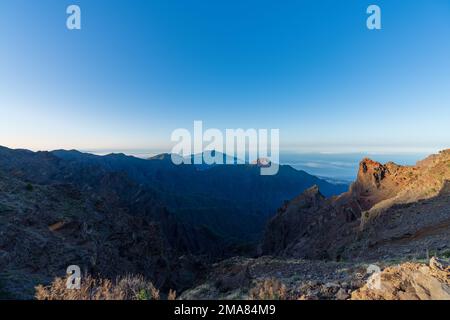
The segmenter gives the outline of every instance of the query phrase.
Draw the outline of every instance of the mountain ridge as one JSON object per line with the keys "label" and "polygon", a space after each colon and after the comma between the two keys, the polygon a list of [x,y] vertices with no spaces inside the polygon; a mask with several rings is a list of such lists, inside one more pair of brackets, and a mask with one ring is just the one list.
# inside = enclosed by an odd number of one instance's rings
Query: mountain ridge
{"label": "mountain ridge", "polygon": [[[327,199],[320,194],[319,188],[315,187],[311,188],[281,208],[269,223],[263,243],[263,253],[270,254],[292,255],[296,257],[339,259],[346,257],[357,257],[361,254],[368,255],[372,252],[373,243],[382,241],[382,239],[376,240],[378,228],[391,229],[392,235],[384,231],[384,237],[395,238],[394,233],[402,231],[405,235],[408,231],[392,221],[389,212],[410,210],[418,203],[424,207],[414,216],[402,216],[404,226],[411,230],[416,227],[429,228],[430,222],[438,225],[450,219],[450,213],[445,210],[441,215],[432,217],[424,208],[428,206],[430,208],[441,203],[444,207],[448,206],[448,186],[450,179],[450,150],[444,150],[419,162],[414,166],[401,166],[391,162],[384,164],[365,158],[360,162],[357,180],[350,187],[348,191],[338,196]],[[447,238],[444,233],[440,241],[443,246]],[[418,250],[425,250],[422,244]]]}
{"label": "mountain ridge", "polygon": [[[74,150],[62,150],[34,152],[26,150],[15,150],[2,147],[0,151],[0,169],[17,178],[38,184],[66,183],[72,184],[81,191],[89,191],[107,200],[110,205],[125,208],[134,214],[152,217],[157,220],[162,219],[166,234],[173,234],[173,229],[180,230],[175,224],[181,224],[191,230],[170,237],[168,241],[197,253],[205,253],[222,252],[218,249],[234,243],[241,244],[257,240],[261,234],[266,220],[273,210],[292,195],[318,182],[330,192],[338,193],[345,187],[333,185],[300,171],[283,166],[279,175],[274,177],[261,177],[256,165],[213,166],[207,170],[198,170],[195,166],[187,165],[177,166],[168,161],[161,161],[161,157],[148,160],[122,154],[113,154],[99,156]],[[205,232],[210,236],[214,234],[218,236],[215,247],[194,239]],[[178,237],[185,238],[188,243],[180,244]],[[168,216],[172,222],[166,223]]]}

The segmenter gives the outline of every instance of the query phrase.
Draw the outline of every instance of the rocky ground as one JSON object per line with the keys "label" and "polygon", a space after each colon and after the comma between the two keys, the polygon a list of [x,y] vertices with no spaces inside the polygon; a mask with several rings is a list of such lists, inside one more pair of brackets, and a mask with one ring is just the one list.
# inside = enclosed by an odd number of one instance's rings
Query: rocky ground
{"label": "rocky ground", "polygon": [[[186,291],[181,295],[180,299],[249,299],[254,295],[253,291],[266,283],[274,287],[283,286],[285,292],[280,298],[286,298],[294,296],[314,299],[334,299],[338,293],[340,298],[349,298],[352,291],[363,285],[363,278],[357,275],[365,273],[366,266],[344,263],[288,259],[281,259],[267,256],[255,259],[235,258],[214,265],[212,272],[208,274],[204,282],[192,289]],[[275,292],[273,298],[278,297]]]}
{"label": "rocky ground", "polygon": [[[362,299],[377,300],[400,300],[431,299],[450,300],[450,270],[446,261],[432,258],[429,265],[422,262],[396,264],[384,261],[377,264],[333,262],[287,259],[279,259],[271,257],[263,257],[256,259],[249,259],[237,258],[225,261],[215,265],[212,272],[208,274],[202,283],[192,289],[186,290],[179,299],[278,299],[301,300],[358,300]],[[380,287],[373,285],[376,279],[380,279]]]}
{"label": "rocky ground", "polygon": [[450,268],[448,262],[434,258],[431,258],[429,265],[409,263],[386,268],[381,274],[372,277],[369,282],[359,289],[352,293],[351,298],[355,300],[450,300]]}

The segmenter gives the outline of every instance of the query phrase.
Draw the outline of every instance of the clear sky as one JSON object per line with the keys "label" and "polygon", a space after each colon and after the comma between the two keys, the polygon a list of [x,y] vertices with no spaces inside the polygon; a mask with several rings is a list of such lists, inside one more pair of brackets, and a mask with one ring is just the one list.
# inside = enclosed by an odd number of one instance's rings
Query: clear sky
{"label": "clear sky", "polygon": [[[87,149],[121,149],[170,148],[170,133],[177,128],[192,128],[194,120],[203,120],[206,127],[224,128],[280,128],[281,145],[284,150],[301,151],[345,152],[363,150],[398,151],[435,150],[450,146],[450,0],[340,0],[281,1],[251,0],[57,0],[0,0],[0,145],[17,148],[44,149],[68,148]],[[71,4],[80,5],[82,12],[82,31],[66,30],[66,7]],[[366,27],[366,8],[373,3],[382,8],[382,31],[369,31]]]}

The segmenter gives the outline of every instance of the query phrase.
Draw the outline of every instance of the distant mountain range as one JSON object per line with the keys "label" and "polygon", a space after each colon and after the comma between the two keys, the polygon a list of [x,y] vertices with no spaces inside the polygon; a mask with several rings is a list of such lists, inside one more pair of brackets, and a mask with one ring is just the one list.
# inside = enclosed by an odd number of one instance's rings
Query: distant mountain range
{"label": "distant mountain range", "polygon": [[[124,208],[133,215],[146,216],[162,224],[167,235],[174,233],[172,223],[182,224],[183,229],[192,229],[190,242],[186,239],[180,242],[180,235],[167,237],[170,242],[194,252],[217,252],[212,244],[241,244],[258,240],[262,233],[267,220],[283,202],[314,185],[318,185],[327,196],[340,194],[349,187],[344,184],[333,184],[288,166],[281,166],[277,176],[261,176],[259,167],[253,164],[208,166],[204,165],[173,165],[170,154],[162,154],[147,160],[121,154],[112,154],[101,156],[75,151],[58,150],[50,152],[35,152],[0,148],[0,169],[4,172],[8,172],[17,178],[39,184],[69,183],[82,192],[89,191],[108,200],[112,205]],[[199,233],[214,238],[206,244],[196,238]],[[171,223],[166,222],[161,216],[161,212],[171,217]]]}

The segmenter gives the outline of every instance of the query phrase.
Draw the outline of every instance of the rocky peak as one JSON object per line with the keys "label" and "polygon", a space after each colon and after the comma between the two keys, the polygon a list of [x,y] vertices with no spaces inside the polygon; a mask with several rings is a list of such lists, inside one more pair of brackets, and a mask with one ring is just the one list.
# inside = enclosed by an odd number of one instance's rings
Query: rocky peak
{"label": "rocky peak", "polygon": [[391,162],[384,164],[365,158],[360,163],[357,179],[351,188],[351,192],[355,198],[360,200],[361,207],[363,210],[367,210],[377,203],[394,196],[401,190],[404,185],[409,183],[411,176],[406,176],[404,173],[408,167],[403,167]]}
{"label": "rocky peak", "polygon": [[[368,211],[365,216],[369,218],[362,221],[362,226],[366,225],[367,222],[377,217],[389,208],[395,205],[413,203],[419,201],[436,197],[443,191],[448,181],[450,181],[450,149],[446,149],[437,154],[431,155],[414,166],[400,166],[390,163],[383,166],[388,169],[389,173],[385,175],[385,177],[380,185],[379,190],[369,189],[371,200],[371,204],[363,209]],[[361,194],[363,199],[365,194]]]}
{"label": "rocky peak", "polygon": [[315,185],[305,190],[302,194],[301,194],[295,198],[291,201],[287,202],[283,209],[280,211],[286,211],[285,209],[292,207],[299,208],[308,209],[317,208],[321,206],[325,202],[326,198],[320,191],[318,186]]}
{"label": "rocky peak", "polygon": [[385,166],[380,163],[367,158],[361,161],[359,170],[358,175],[358,180],[361,182],[367,182],[374,185],[379,188],[383,179],[389,174],[389,169]]}
{"label": "rocky peak", "polygon": [[316,203],[321,201],[325,199],[324,194],[323,196],[319,189],[319,186],[315,185],[304,191],[304,192],[301,196],[301,197],[309,202],[313,202]]}

